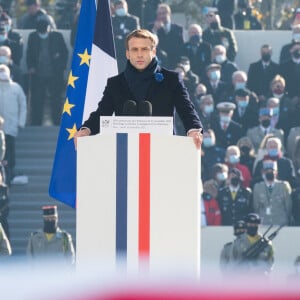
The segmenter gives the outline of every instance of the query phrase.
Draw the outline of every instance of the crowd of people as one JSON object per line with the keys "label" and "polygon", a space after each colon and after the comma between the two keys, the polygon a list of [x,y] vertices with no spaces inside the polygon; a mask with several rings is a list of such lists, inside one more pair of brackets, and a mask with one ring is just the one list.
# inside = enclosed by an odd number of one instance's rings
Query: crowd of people
{"label": "crowd of people", "polygon": [[[257,213],[263,225],[273,224],[291,226],[300,226],[300,120],[298,116],[300,112],[300,22],[291,23],[292,42],[282,46],[279,63],[272,60],[272,44],[259,45],[261,55],[244,71],[235,63],[238,47],[233,29],[262,29],[259,22],[253,15],[248,1],[238,1],[238,11],[233,18],[226,19],[226,11],[230,6],[222,6],[222,1],[212,1],[211,6],[202,9],[207,25],[190,24],[185,38],[183,25],[173,23],[171,7],[162,0],[142,1],[111,0],[112,24],[119,72],[123,71],[127,63],[125,41],[128,34],[136,29],[145,28],[157,36],[159,41],[156,51],[159,65],[176,72],[186,88],[202,123],[204,131],[201,152],[201,177],[203,184],[203,192],[201,196],[203,225],[234,225],[251,213]],[[19,128],[25,126],[27,116],[27,123],[36,126],[43,125],[45,102],[49,98],[52,125],[59,125],[65,87],[64,73],[67,67],[68,49],[55,21],[41,6],[39,0],[26,0],[27,12],[17,20],[16,28],[30,30],[26,50],[23,54],[24,43],[22,35],[12,27],[12,19],[4,7],[0,12],[0,157],[1,162],[0,199],[0,220],[5,234],[9,241],[9,231],[7,221],[9,197],[8,189],[14,177],[15,155],[15,141]],[[72,22],[70,39],[73,46],[79,14],[75,13]],[[186,135],[181,121],[176,113],[175,129],[178,135]],[[20,64],[24,54],[28,73],[22,74]]]}

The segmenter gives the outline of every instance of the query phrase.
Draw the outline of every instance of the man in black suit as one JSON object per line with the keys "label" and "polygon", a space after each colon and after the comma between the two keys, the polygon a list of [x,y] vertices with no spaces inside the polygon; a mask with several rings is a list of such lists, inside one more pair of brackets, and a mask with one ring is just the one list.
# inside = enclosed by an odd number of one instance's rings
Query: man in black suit
{"label": "man in black suit", "polygon": [[198,149],[202,142],[202,126],[196,111],[190,99],[186,89],[176,73],[160,67],[158,64],[156,56],[157,37],[147,30],[134,30],[127,36],[126,43],[126,55],[128,60],[126,70],[115,77],[109,78],[101,101],[99,102],[97,110],[91,113],[89,118],[75,135],[74,141],[76,146],[77,138],[81,136],[94,135],[99,133],[99,120],[101,115],[128,115],[124,108],[129,99],[135,101],[138,106],[146,100],[151,103],[153,116],[174,116],[175,108],[183,123],[188,136],[192,137]]}
{"label": "man in black suit", "polygon": [[258,62],[251,63],[248,72],[248,76],[247,87],[254,92],[255,92],[261,102],[265,99],[269,93],[270,89],[270,84],[273,79],[279,72],[279,66],[277,63],[273,62],[271,58],[272,54],[272,47],[266,44],[261,47],[261,58]]}
{"label": "man in black suit", "polygon": [[68,57],[68,51],[63,36],[60,32],[50,30],[50,25],[48,19],[42,16],[37,20],[37,30],[30,33],[28,38],[27,51],[26,55],[28,71],[31,78],[31,84],[30,88],[31,92],[31,117],[32,125],[42,126],[44,106],[47,92],[49,93],[52,121],[54,125],[59,125],[60,121],[63,101],[64,81],[64,70],[66,69]]}
{"label": "man in black suit", "polygon": [[126,0],[118,0],[114,2],[114,11],[115,13],[112,18],[112,22],[116,53],[119,73],[123,71],[126,65],[127,60],[125,55],[125,44],[126,36],[132,31],[140,28],[139,18],[135,16],[128,13],[128,6]]}
{"label": "man in black suit", "polygon": [[159,4],[157,11],[157,17],[153,25],[152,23],[149,28],[151,32],[157,35],[159,40],[159,48],[167,53],[168,60],[167,65],[163,66],[173,70],[176,66],[182,53],[184,41],[183,38],[183,30],[182,26],[175,24],[171,22],[171,9],[169,5],[165,4]]}

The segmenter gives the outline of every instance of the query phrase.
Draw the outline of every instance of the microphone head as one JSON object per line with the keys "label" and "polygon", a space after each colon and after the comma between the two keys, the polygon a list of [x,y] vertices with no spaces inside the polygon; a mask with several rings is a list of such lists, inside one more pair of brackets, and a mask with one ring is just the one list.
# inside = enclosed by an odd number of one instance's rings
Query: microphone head
{"label": "microphone head", "polygon": [[123,108],[123,115],[128,116],[132,116],[137,115],[137,103],[135,101],[131,100],[128,100],[124,103]]}
{"label": "microphone head", "polygon": [[138,115],[141,116],[152,116],[152,106],[151,102],[147,101],[144,101],[139,103],[138,111]]}

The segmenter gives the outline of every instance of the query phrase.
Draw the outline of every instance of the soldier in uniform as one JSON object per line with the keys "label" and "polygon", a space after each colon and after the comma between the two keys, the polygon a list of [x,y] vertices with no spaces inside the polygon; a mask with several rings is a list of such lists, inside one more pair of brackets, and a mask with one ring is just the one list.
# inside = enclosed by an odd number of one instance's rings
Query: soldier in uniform
{"label": "soldier in uniform", "polygon": [[71,264],[75,264],[75,252],[73,244],[71,235],[66,231],[62,230],[58,227],[58,214],[56,206],[42,206],[43,213],[44,229],[32,233],[29,239],[27,249],[27,255],[34,259],[53,258],[65,261]]}
{"label": "soldier in uniform", "polygon": [[258,230],[259,225],[261,222],[260,215],[253,213],[251,213],[246,216],[245,220],[246,226],[246,232],[238,239],[233,242],[231,254],[231,260],[234,266],[234,270],[240,272],[245,272],[247,276],[268,275],[272,269],[274,261],[274,255],[273,246],[271,241],[269,241],[266,247],[259,253],[258,257],[252,259],[248,259],[244,257],[244,253],[262,237]]}
{"label": "soldier in uniform", "polygon": [[[225,273],[229,271],[230,271],[230,261],[232,248],[233,242],[232,240],[231,242],[229,242],[224,245],[220,255],[220,267],[222,272]],[[242,220],[240,220],[236,222],[233,227],[234,229],[234,235],[236,238],[237,239],[244,233],[245,233],[246,228],[245,227],[245,222]]]}
{"label": "soldier in uniform", "polygon": [[0,257],[3,256],[9,256],[13,253],[12,252],[11,248],[10,243],[5,233],[5,232],[2,227],[1,222],[0,224]]}

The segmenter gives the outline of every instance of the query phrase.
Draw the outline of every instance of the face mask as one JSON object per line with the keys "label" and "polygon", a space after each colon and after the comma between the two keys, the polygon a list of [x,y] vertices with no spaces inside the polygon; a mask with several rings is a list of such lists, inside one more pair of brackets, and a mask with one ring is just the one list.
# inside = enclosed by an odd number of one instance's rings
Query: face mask
{"label": "face mask", "polygon": [[221,173],[217,173],[216,176],[217,180],[220,181],[225,181],[226,180],[228,176],[227,173],[223,172],[219,172]]}
{"label": "face mask", "polygon": [[293,40],[295,41],[299,41],[300,39],[300,33],[296,33],[294,34],[293,35]]}
{"label": "face mask", "polygon": [[273,115],[278,115],[279,113],[279,107],[273,107]]}
{"label": "face mask", "polygon": [[192,35],[189,40],[192,45],[196,45],[200,43],[201,39],[201,35],[197,34],[193,35]]}
{"label": "face mask", "polygon": [[300,57],[300,50],[294,50],[292,53],[294,58],[297,59],[299,59]]}
{"label": "face mask", "polygon": [[57,229],[57,221],[53,220],[49,221],[51,220],[44,220],[44,232],[49,233],[56,233]]}
{"label": "face mask", "polygon": [[242,146],[240,149],[244,154],[244,155],[248,156],[246,155],[249,155],[250,151],[250,148],[246,146]]}
{"label": "face mask", "polygon": [[270,121],[269,119],[265,119],[261,121],[261,125],[265,128],[268,128],[269,127],[271,122]]}
{"label": "face mask", "polygon": [[9,81],[10,79],[10,77],[8,73],[4,72],[0,72],[0,80],[3,81]]}
{"label": "face mask", "polygon": [[115,14],[116,12],[116,15],[120,17],[124,17],[126,14],[126,10],[123,8],[118,8],[120,9],[116,9]]}
{"label": "face mask", "polygon": [[244,82],[236,82],[235,85],[235,90],[242,89],[244,89],[246,87],[246,83]]}
{"label": "face mask", "polygon": [[5,56],[0,56],[0,64],[5,64],[6,66],[9,62],[9,58]]}
{"label": "face mask", "polygon": [[203,192],[202,196],[204,200],[208,200],[212,199],[212,197],[209,193],[205,192]]}
{"label": "face mask", "polygon": [[282,88],[276,88],[273,90],[273,94],[274,93],[278,95],[280,95],[284,93],[284,89]]}
{"label": "face mask", "polygon": [[2,35],[1,33],[0,38],[0,42],[4,42],[6,39],[6,35]]}
{"label": "face mask", "polygon": [[214,145],[213,141],[211,137],[204,137],[203,139],[203,143],[204,147],[212,147]]}
{"label": "face mask", "polygon": [[258,226],[246,226],[247,234],[251,236],[256,236],[258,232]]}
{"label": "face mask", "polygon": [[187,64],[183,64],[184,69],[186,73],[190,71],[190,64],[189,63]]}
{"label": "face mask", "polygon": [[240,179],[238,177],[234,177],[230,179],[232,180],[230,182],[233,187],[237,187],[240,183]]}
{"label": "face mask", "polygon": [[268,53],[264,53],[266,54],[262,54],[262,60],[265,62],[269,62],[271,57],[272,56]]}
{"label": "face mask", "polygon": [[217,55],[215,58],[216,63],[221,64],[224,62],[225,62],[226,58],[226,56],[224,55]]}
{"label": "face mask", "polygon": [[268,151],[268,155],[271,157],[277,157],[279,153],[278,149],[269,149]]}
{"label": "face mask", "polygon": [[215,71],[210,72],[210,79],[213,81],[219,80],[221,76],[220,72],[219,70],[215,70]]}
{"label": "face mask", "polygon": [[238,101],[238,106],[241,108],[246,108],[248,105],[248,101],[246,100],[242,100]]}
{"label": "face mask", "polygon": [[212,113],[214,109],[213,105],[205,105],[204,107],[204,111],[207,115],[208,114]]}
{"label": "face mask", "polygon": [[228,123],[231,121],[231,117],[227,115],[221,115],[220,118],[221,122]]}
{"label": "face mask", "polygon": [[219,26],[218,22],[215,21],[210,23],[210,28],[214,30],[218,29],[219,27]]}
{"label": "face mask", "polygon": [[269,181],[274,181],[274,179],[275,177],[273,172],[266,172],[265,175],[266,180]]}
{"label": "face mask", "polygon": [[228,160],[230,164],[237,164],[239,161],[239,156],[237,155],[229,155],[229,156]]}
{"label": "face mask", "polygon": [[42,39],[46,39],[48,36],[49,35],[47,31],[46,33],[38,33],[39,37]]}

